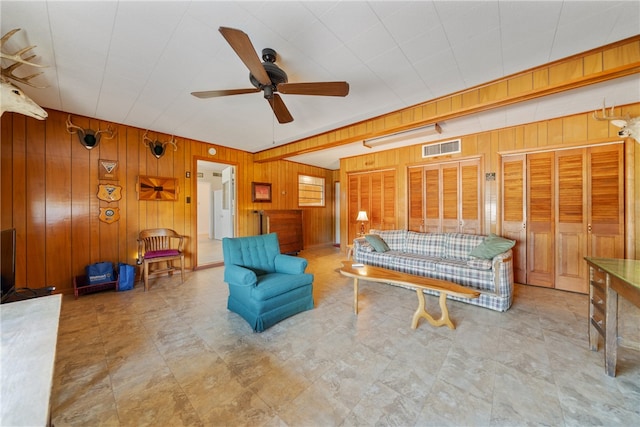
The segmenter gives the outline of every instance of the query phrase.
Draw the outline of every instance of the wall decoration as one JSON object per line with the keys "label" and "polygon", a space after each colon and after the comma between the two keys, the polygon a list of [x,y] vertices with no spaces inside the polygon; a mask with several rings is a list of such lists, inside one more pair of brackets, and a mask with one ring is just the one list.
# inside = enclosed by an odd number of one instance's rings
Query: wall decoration
{"label": "wall decoration", "polygon": [[[38,86],[29,80],[35,77],[42,74],[42,72],[35,73],[25,77],[21,77],[13,73],[19,66],[26,65],[37,67],[47,67],[44,65],[35,63],[30,61],[36,56],[30,51],[36,46],[30,46],[21,49],[12,54],[6,51],[2,51],[3,66],[5,60],[15,62],[2,68],[2,77],[0,80],[0,116],[6,111],[22,114],[42,121],[48,117],[48,113],[25,94],[21,89],[10,81],[18,82],[36,88],[45,89],[41,86]],[[5,34],[0,40],[0,52],[6,41],[21,29],[17,28]]]}
{"label": "wall decoration", "polygon": [[99,219],[103,222],[110,224],[119,220],[120,218],[120,214],[118,206],[113,208],[100,208],[100,210]]}
{"label": "wall decoration", "polygon": [[176,178],[149,176],[144,176],[140,175],[138,183],[138,200],[163,201],[176,201],[178,198],[178,183]]}
{"label": "wall decoration", "polygon": [[272,195],[271,184],[269,183],[252,182],[252,202],[272,202]]}
{"label": "wall decoration", "polygon": [[66,123],[67,131],[71,134],[77,134],[80,142],[86,149],[90,150],[98,146],[103,135],[105,139],[114,139],[116,131],[111,125],[108,125],[107,129],[95,131],[91,129],[84,129],[72,123],[70,114],[69,113]]}
{"label": "wall decoration", "polygon": [[161,142],[157,139],[153,140],[147,136],[148,129],[143,136],[143,140],[142,143],[147,146],[148,146],[152,154],[159,160],[165,153],[165,149],[166,145],[170,144],[174,146],[174,151],[177,151],[177,143],[173,135],[170,141]]}
{"label": "wall decoration", "polygon": [[99,180],[113,180],[118,181],[118,174],[119,170],[118,165],[118,160],[113,160],[99,159]]}
{"label": "wall decoration", "polygon": [[121,191],[122,187],[118,185],[108,184],[99,184],[98,189],[97,197],[101,200],[109,202],[117,201],[121,199]]}

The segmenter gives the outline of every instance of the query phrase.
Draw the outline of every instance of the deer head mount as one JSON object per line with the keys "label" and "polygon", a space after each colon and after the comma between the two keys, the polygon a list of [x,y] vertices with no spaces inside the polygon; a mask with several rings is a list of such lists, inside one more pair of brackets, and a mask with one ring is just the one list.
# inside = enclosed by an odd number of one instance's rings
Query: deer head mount
{"label": "deer head mount", "polygon": [[622,128],[618,132],[618,136],[623,137],[630,137],[636,140],[636,142],[640,143],[640,117],[631,118],[629,114],[622,116],[613,116],[614,106],[611,107],[609,115],[606,114],[605,102],[603,100],[602,117],[598,117],[597,111],[594,111],[593,116],[596,120],[605,121],[610,121],[615,126]]}
{"label": "deer head mount", "polygon": [[165,153],[166,149],[166,145],[170,144],[174,146],[174,151],[177,151],[177,144],[173,135],[170,141],[162,142],[158,140],[153,140],[147,137],[148,129],[143,136],[143,140],[142,143],[147,146],[148,146],[154,156],[158,159],[162,157]]}
{"label": "deer head mount", "polygon": [[69,115],[66,122],[67,131],[71,134],[77,134],[81,145],[90,150],[96,147],[99,143],[104,133],[106,139],[112,139],[115,135],[115,131],[111,125],[106,128],[108,129],[95,131],[91,129],[85,129],[73,124],[71,121],[71,115]]}
{"label": "deer head mount", "polygon": [[38,88],[44,87],[34,85],[30,80],[43,73],[39,72],[25,77],[18,77],[13,73],[17,68],[23,65],[28,65],[36,67],[46,67],[43,65],[31,62],[35,55],[23,57],[28,52],[36,46],[29,46],[19,50],[14,53],[8,53],[3,50],[5,44],[10,37],[21,29],[14,29],[3,36],[0,40],[0,58],[13,62],[13,64],[0,68],[0,116],[6,111],[19,113],[39,120],[43,120],[48,116],[47,112],[40,107],[32,100],[18,87],[11,82],[11,80]]}

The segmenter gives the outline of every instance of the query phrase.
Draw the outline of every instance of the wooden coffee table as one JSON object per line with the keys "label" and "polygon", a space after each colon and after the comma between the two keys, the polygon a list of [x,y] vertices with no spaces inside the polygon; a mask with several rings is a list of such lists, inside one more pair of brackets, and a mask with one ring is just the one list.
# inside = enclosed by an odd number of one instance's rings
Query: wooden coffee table
{"label": "wooden coffee table", "polygon": [[[452,295],[463,298],[478,298],[481,293],[468,288],[448,281],[408,274],[383,268],[365,265],[361,267],[353,267],[354,261],[342,261],[343,266],[340,270],[341,275],[354,278],[354,313],[358,315],[358,285],[360,279],[374,282],[398,284],[412,288],[416,290],[418,301],[418,307],[412,318],[411,328],[416,330],[420,318],[425,318],[432,326],[441,326],[446,325],[451,329],[455,329],[455,324],[451,321],[446,303],[447,295]],[[439,303],[441,310],[441,317],[436,320],[425,310],[424,289],[439,291]]]}

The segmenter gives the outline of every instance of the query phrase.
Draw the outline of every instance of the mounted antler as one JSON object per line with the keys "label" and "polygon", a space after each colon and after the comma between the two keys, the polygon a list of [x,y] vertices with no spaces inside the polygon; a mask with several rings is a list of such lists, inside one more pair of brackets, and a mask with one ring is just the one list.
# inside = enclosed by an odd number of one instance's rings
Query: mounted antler
{"label": "mounted antler", "polygon": [[177,144],[173,135],[170,141],[162,142],[158,140],[153,140],[147,137],[148,129],[143,136],[143,144],[149,147],[153,155],[158,159],[162,157],[165,153],[165,149],[166,145],[170,144],[174,146],[174,151],[177,151]]}
{"label": "mounted antler", "polygon": [[593,116],[596,120],[603,121],[610,121],[615,126],[622,128],[618,132],[618,136],[625,137],[631,137],[640,143],[640,117],[632,118],[627,114],[624,116],[613,116],[614,108],[613,104],[610,110],[610,115],[606,115],[606,109],[605,102],[603,99],[602,117],[597,117],[597,111],[594,111]]}
{"label": "mounted antler", "polygon": [[27,57],[22,56],[36,46],[29,46],[19,50],[12,54],[3,51],[4,46],[8,39],[21,29],[14,29],[3,36],[0,40],[0,58],[15,62],[7,67],[0,68],[0,85],[2,90],[0,100],[0,115],[6,111],[15,112],[29,116],[40,120],[44,120],[49,115],[32,100],[24,94],[22,90],[10,82],[11,80],[37,88],[45,88],[34,84],[30,80],[43,73],[40,72],[24,77],[15,76],[14,72],[17,68],[23,65],[29,65],[37,67],[46,67],[46,66],[32,62],[36,55],[31,55]]}
{"label": "mounted antler", "polygon": [[67,131],[71,134],[77,134],[82,145],[86,148],[90,150],[96,147],[99,143],[103,134],[105,134],[105,139],[112,139],[115,135],[115,131],[111,125],[110,125],[104,130],[93,131],[92,129],[84,129],[76,125],[71,122],[71,115],[69,115],[66,122]]}

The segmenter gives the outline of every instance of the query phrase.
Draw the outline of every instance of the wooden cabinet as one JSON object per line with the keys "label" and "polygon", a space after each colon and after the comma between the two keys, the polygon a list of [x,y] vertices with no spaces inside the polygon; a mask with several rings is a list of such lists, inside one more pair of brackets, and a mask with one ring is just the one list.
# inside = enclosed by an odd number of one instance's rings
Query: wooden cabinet
{"label": "wooden cabinet", "polygon": [[372,229],[397,229],[397,216],[396,200],[397,192],[396,173],[395,169],[384,170],[349,174],[348,181],[348,230],[349,242],[357,237],[360,231],[360,223],[356,219],[359,211],[366,211],[369,221],[365,227],[365,231]]}
{"label": "wooden cabinet", "polygon": [[451,162],[408,168],[408,195],[409,199],[408,220],[408,230],[423,232],[462,232],[472,234],[482,234],[481,208],[480,163],[479,159],[472,159],[463,161]]}
{"label": "wooden cabinet", "polygon": [[262,220],[262,229],[264,233],[271,233],[275,232],[278,236],[278,240],[280,245],[280,252],[284,254],[297,253],[303,249],[302,211],[303,210],[266,210],[261,212]]}
{"label": "wooden cabinet", "polygon": [[514,278],[516,282],[587,293],[587,270],[583,260],[585,256],[608,257],[623,257],[624,245],[624,228],[623,147],[621,143],[599,146],[504,157],[502,164],[502,234],[517,241],[514,250]]}

